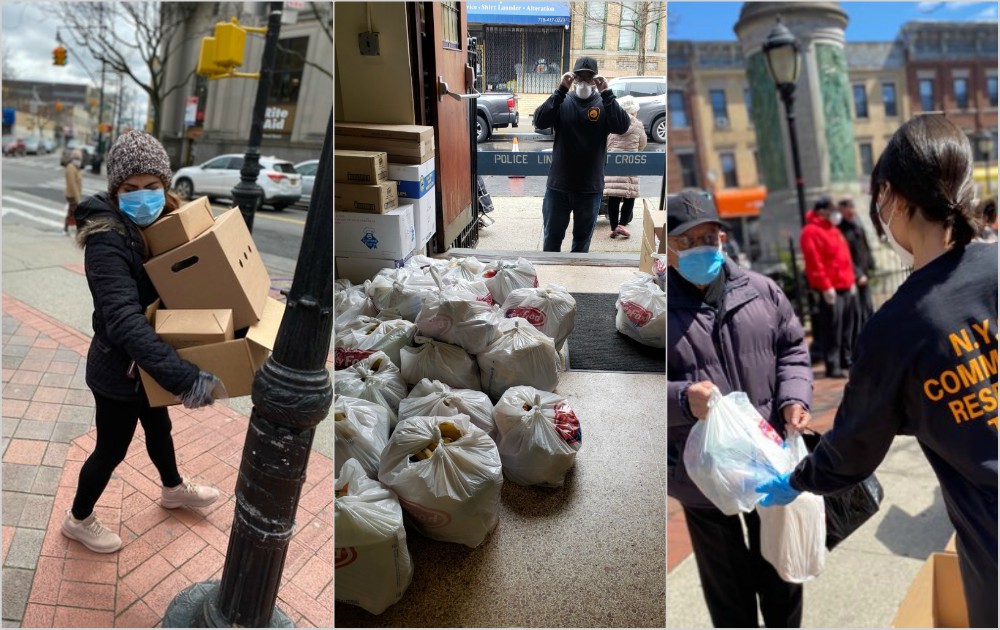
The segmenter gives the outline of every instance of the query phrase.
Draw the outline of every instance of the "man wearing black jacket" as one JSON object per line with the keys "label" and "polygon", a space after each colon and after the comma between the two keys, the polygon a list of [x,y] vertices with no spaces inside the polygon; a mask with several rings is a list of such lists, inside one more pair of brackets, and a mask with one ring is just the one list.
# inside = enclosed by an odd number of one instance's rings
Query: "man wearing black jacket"
{"label": "man wearing black jacket", "polygon": [[[597,61],[591,57],[580,57],[571,72],[564,73],[559,88],[534,112],[534,125],[539,128],[554,128],[553,157],[543,204],[544,236],[543,251],[559,252],[572,215],[573,220],[572,253],[587,253],[601,204],[608,135],[625,133],[629,127],[629,116],[619,105],[605,78],[597,74]],[[573,96],[566,98],[572,86]]]}

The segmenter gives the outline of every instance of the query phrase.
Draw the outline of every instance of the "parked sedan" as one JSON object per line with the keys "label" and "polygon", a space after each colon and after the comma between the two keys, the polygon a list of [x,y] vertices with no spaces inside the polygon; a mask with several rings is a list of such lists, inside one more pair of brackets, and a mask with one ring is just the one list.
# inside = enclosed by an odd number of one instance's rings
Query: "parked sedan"
{"label": "parked sedan", "polygon": [[21,156],[25,155],[25,143],[23,139],[19,138],[6,138],[3,142],[3,154],[6,156]]}
{"label": "parked sedan", "polygon": [[[187,167],[178,170],[172,180],[172,187],[181,197],[189,199],[202,195],[212,198],[232,198],[231,192],[240,180],[240,171],[244,162],[244,154],[229,154],[216,157],[200,165]],[[264,192],[264,204],[276,210],[281,210],[298,201],[302,194],[302,177],[291,162],[271,156],[260,156],[261,168],[256,181]]]}
{"label": "parked sedan", "polygon": [[310,201],[316,173],[318,169],[319,160],[308,160],[295,165],[295,169],[302,177],[302,196],[301,201],[308,204]]}
{"label": "parked sedan", "polygon": [[41,144],[39,138],[35,137],[29,137],[25,142],[25,154],[37,155],[42,151]]}
{"label": "parked sedan", "polygon": [[46,154],[51,154],[55,149],[55,142],[52,140],[47,138],[42,140],[42,148]]}

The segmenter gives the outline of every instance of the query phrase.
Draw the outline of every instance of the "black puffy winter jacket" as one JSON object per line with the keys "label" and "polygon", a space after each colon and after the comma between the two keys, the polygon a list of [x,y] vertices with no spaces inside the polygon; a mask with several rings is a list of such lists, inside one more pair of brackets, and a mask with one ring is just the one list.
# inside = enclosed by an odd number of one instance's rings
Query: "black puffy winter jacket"
{"label": "black puffy winter jacket", "polygon": [[86,382],[95,393],[114,399],[135,400],[145,396],[140,379],[128,376],[128,370],[133,360],[162,386],[173,393],[182,394],[192,386],[199,373],[197,366],[179,357],[175,349],[160,339],[145,318],[144,308],[157,299],[158,295],[143,266],[146,256],[146,247],[139,228],[123,217],[113,205],[106,193],[99,193],[80,202],[75,215],[78,227],[77,242],[84,248],[86,276],[94,303],[93,323],[94,335],[87,357]]}

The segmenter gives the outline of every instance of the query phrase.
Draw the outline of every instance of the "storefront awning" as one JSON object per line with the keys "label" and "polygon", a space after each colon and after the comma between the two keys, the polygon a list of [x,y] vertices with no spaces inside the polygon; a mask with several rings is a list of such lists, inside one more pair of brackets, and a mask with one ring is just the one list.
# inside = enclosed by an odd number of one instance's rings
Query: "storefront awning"
{"label": "storefront awning", "polygon": [[563,25],[570,25],[570,2],[501,2],[466,2],[468,23],[497,24]]}

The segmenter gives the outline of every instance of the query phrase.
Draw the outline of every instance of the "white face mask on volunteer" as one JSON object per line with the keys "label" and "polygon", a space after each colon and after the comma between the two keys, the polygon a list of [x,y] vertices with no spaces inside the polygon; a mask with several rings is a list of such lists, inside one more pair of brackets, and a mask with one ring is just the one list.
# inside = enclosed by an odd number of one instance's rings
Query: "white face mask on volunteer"
{"label": "white face mask on volunteer", "polygon": [[899,258],[904,267],[912,267],[914,263],[914,256],[896,241],[890,228],[893,219],[897,208],[898,204],[894,206],[887,221],[882,219],[882,203],[885,199],[885,192],[876,203],[876,212],[883,229],[890,245]]}
{"label": "white face mask on volunteer", "polygon": [[584,83],[576,83],[574,86],[574,91],[577,97],[583,99],[587,99],[591,97],[593,93],[594,89],[591,85]]}

